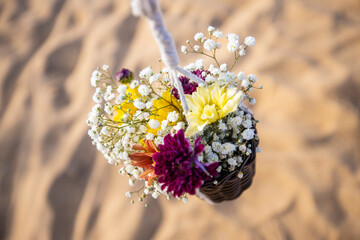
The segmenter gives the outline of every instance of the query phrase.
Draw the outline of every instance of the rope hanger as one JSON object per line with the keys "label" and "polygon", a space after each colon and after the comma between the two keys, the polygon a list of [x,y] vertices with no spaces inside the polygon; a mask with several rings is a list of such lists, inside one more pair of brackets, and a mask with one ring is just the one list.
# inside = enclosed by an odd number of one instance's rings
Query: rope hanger
{"label": "rope hanger", "polygon": [[166,66],[169,70],[170,81],[173,86],[177,88],[184,111],[186,115],[189,111],[189,109],[185,97],[183,88],[181,83],[177,75],[177,71],[194,81],[201,85],[207,84],[203,80],[178,65],[179,63],[178,57],[175,45],[173,40],[170,34],[165,27],[163,20],[161,11],[159,6],[157,0],[131,0],[132,15],[139,17],[142,16],[146,18],[153,35],[157,43],[160,50],[162,60]]}

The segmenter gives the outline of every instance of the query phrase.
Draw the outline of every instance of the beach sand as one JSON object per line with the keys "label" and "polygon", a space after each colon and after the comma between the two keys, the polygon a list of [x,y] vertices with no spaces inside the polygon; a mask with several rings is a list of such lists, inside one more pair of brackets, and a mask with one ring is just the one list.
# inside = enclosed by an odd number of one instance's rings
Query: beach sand
{"label": "beach sand", "polygon": [[[147,209],[142,203],[130,204],[124,193],[130,190],[127,178],[119,175],[115,166],[108,165],[105,159],[92,145],[87,133],[88,127],[85,122],[92,105],[93,90],[89,80],[92,71],[98,66],[110,64],[113,74],[124,66],[137,72],[150,64],[157,70],[159,53],[145,20],[132,17],[128,1],[66,0],[5,0],[0,3],[0,239],[22,240],[35,239],[240,239],[360,239],[360,3],[354,0],[338,1],[260,0],[256,1],[218,0],[187,0],[161,1],[166,25],[173,36],[178,48],[199,31],[206,31],[209,24],[220,28],[224,33],[231,32],[239,34],[242,39],[249,35],[256,37],[258,45],[236,64],[235,72],[255,73],[265,89],[253,92],[258,102],[252,110],[259,121],[258,128],[263,152],[258,155],[254,183],[239,199],[212,206],[195,197],[190,197],[189,203],[161,198],[156,201],[151,200]],[[180,54],[181,65],[185,65],[201,56]],[[231,56],[224,51],[223,60],[230,60]]]}

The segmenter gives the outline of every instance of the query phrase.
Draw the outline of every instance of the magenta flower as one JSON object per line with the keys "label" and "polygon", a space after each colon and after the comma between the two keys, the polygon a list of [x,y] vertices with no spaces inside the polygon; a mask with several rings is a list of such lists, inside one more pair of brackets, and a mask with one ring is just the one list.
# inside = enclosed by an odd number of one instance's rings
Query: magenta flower
{"label": "magenta flower", "polygon": [[211,73],[210,72],[206,70],[202,70],[198,69],[196,71],[192,71],[193,74],[205,81],[205,77],[203,76],[202,75],[203,71],[204,72],[207,74]]}
{"label": "magenta flower", "polygon": [[197,189],[202,185],[203,181],[212,179],[211,175],[215,177],[219,174],[216,170],[218,166],[217,162],[209,164],[203,164],[199,162],[198,157],[204,149],[204,146],[200,143],[201,138],[196,139],[193,150],[190,143],[185,137],[184,132],[181,128],[173,137],[171,134],[166,135],[164,139],[164,144],[160,144],[158,147],[160,151],[152,155],[153,159],[155,162],[155,174],[159,176],[158,182],[163,184],[161,187],[163,191],[167,186],[167,192],[179,197],[183,195],[184,193],[195,194]]}
{"label": "magenta flower", "polygon": [[[184,76],[180,76],[179,79],[183,87],[185,95],[186,94],[191,94],[196,91],[196,89],[198,86],[199,85],[195,82],[190,82],[190,79]],[[205,71],[206,73],[210,73],[208,71],[196,69],[198,70],[194,71],[192,71],[193,74],[202,79],[205,80],[205,77],[202,76],[202,73]],[[175,98],[179,99],[179,97],[178,90],[175,88],[172,89],[172,94],[173,94]]]}

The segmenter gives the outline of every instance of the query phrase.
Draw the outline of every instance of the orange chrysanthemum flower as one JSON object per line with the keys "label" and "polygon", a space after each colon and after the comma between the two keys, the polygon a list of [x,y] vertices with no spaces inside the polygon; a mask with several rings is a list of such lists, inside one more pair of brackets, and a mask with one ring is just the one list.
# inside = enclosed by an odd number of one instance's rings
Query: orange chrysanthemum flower
{"label": "orange chrysanthemum flower", "polygon": [[150,140],[144,140],[145,146],[138,144],[133,145],[133,149],[136,150],[145,151],[143,152],[136,152],[129,155],[129,156],[132,161],[132,165],[140,167],[146,170],[138,177],[144,179],[149,182],[148,183],[149,186],[153,183],[154,179],[158,177],[154,172],[154,168],[155,164],[152,158],[152,155],[157,152],[159,152],[154,143]]}

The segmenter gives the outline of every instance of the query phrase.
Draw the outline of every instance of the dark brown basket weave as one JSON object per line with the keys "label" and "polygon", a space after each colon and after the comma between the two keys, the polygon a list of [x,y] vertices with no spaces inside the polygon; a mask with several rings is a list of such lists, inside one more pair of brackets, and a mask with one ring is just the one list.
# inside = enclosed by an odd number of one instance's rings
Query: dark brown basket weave
{"label": "dark brown basket weave", "polygon": [[[203,194],[213,202],[217,203],[228,200],[233,200],[240,196],[243,191],[250,187],[255,173],[256,152],[256,148],[260,141],[253,139],[252,142],[252,154],[246,158],[240,168],[235,170],[231,172],[220,172],[219,176],[216,178],[217,184],[215,185],[213,180],[205,181],[200,188],[200,192]],[[238,174],[240,170],[243,174],[243,177],[239,179]]]}

